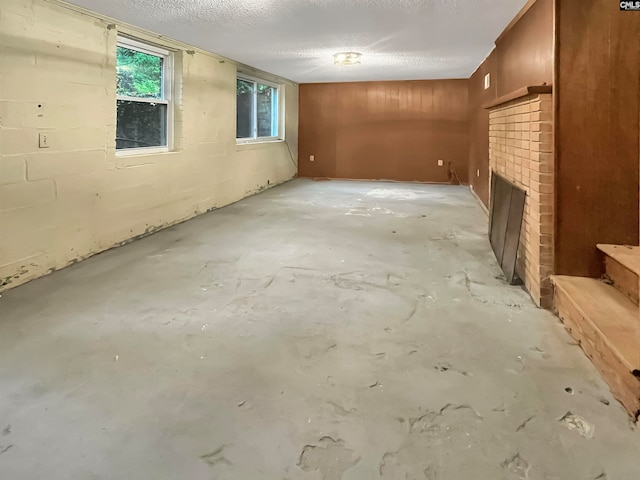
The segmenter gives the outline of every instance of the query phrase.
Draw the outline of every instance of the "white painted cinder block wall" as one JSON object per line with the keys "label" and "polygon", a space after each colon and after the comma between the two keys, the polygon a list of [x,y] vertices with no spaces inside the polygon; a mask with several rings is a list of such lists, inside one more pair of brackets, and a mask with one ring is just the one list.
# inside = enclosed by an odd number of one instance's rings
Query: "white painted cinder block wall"
{"label": "white painted cinder block wall", "polygon": [[[237,147],[235,137],[236,64],[208,54],[127,26],[113,25],[111,20],[85,14],[45,0],[0,0],[0,291],[18,285],[135,238],[233,202],[269,186],[289,180],[297,173],[298,125],[298,86],[285,81],[286,142]],[[115,54],[118,31],[175,49],[175,151],[164,154],[118,157],[115,150],[116,88]],[[38,132],[48,132],[50,149],[39,149]]]}

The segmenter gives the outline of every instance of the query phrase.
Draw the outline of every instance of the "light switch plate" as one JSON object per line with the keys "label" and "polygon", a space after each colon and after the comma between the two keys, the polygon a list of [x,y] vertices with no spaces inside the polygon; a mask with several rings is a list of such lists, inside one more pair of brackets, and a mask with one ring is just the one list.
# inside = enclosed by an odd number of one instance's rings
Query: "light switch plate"
{"label": "light switch plate", "polygon": [[43,132],[39,133],[39,148],[48,148],[50,147],[48,139],[48,134]]}

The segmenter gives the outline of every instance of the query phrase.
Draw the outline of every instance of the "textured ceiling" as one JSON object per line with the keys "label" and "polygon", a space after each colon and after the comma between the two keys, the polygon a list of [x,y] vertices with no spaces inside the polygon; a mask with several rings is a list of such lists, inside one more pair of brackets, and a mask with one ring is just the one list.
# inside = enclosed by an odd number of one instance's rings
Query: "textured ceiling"
{"label": "textured ceiling", "polygon": [[[495,39],[524,5],[527,0],[71,0],[72,3],[235,60],[239,62],[301,83],[316,82],[458,78],[468,78],[491,50]],[[342,51],[357,51],[363,54],[362,65],[346,67],[333,65],[332,54]]]}

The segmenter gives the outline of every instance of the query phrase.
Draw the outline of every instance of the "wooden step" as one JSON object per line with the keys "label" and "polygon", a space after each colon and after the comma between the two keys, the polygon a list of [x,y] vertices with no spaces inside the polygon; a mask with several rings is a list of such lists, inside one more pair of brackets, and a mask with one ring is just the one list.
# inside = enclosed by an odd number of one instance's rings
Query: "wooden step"
{"label": "wooden step", "polygon": [[552,276],[551,280],[554,286],[554,308],[568,330],[577,341],[608,383],[613,393],[636,420],[640,414],[640,312],[637,306],[612,286],[596,279],[578,277]]}
{"label": "wooden step", "polygon": [[606,277],[609,282],[638,305],[639,299],[640,288],[639,284],[640,270],[640,247],[616,245],[598,244],[597,248],[605,254]]}

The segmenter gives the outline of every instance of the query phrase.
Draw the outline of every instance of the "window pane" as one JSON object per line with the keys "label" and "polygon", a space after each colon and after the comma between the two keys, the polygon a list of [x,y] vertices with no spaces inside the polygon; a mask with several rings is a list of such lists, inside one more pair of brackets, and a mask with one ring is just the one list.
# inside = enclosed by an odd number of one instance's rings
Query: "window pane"
{"label": "window pane", "polygon": [[257,97],[257,115],[258,137],[274,137],[278,136],[278,109],[277,88],[265,85],[258,84]]}
{"label": "window pane", "polygon": [[116,149],[122,149],[167,146],[166,126],[167,122],[167,105],[143,102],[117,100],[117,116]]}
{"label": "window pane", "polygon": [[239,79],[237,81],[237,125],[236,138],[253,138],[253,123],[252,119],[253,113],[253,96],[255,85],[255,83]]}
{"label": "window pane", "polygon": [[124,96],[161,99],[164,97],[163,92],[163,58],[158,56],[148,54],[118,46],[117,49],[117,95]]}

